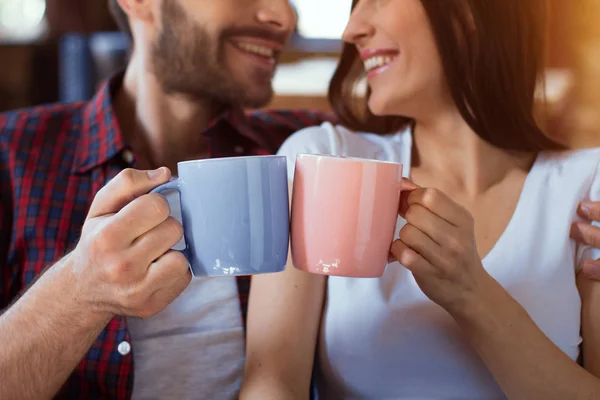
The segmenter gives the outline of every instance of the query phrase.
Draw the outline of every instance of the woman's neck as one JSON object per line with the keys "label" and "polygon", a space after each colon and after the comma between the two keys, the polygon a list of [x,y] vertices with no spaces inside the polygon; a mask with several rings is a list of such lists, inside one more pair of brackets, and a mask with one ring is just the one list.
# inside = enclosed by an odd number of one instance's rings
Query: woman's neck
{"label": "woman's neck", "polygon": [[521,172],[529,170],[536,155],[528,154],[514,154],[493,146],[479,137],[464,120],[458,111],[451,111],[444,114],[440,114],[434,119],[417,121],[414,131],[412,177],[419,185],[436,187],[448,193],[460,193],[469,197],[474,197],[502,181],[513,172]]}

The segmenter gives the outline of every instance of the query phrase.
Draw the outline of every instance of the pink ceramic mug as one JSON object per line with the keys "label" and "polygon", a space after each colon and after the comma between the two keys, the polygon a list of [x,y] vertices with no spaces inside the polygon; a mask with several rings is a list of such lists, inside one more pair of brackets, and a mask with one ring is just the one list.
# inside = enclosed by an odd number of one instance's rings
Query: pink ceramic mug
{"label": "pink ceramic mug", "polygon": [[364,159],[317,155],[297,155],[292,200],[291,225],[291,247],[294,266],[298,269],[317,274],[352,277],[381,277],[388,262],[389,251],[393,238],[397,220],[402,178],[402,164]]}

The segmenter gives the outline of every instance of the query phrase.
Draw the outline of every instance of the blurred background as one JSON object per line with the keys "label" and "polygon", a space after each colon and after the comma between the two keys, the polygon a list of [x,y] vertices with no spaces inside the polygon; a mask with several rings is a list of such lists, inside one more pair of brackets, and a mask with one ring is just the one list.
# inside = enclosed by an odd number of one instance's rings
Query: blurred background
{"label": "blurred background", "polygon": [[[90,99],[99,83],[126,62],[126,41],[119,33],[109,13],[106,0],[0,0],[0,111],[58,101],[70,102]],[[547,61],[544,90],[539,88],[540,115],[548,132],[554,137],[573,147],[600,146],[600,0],[548,0],[551,4]],[[348,19],[351,0],[292,0],[299,16],[297,30],[284,55],[274,83],[276,95],[269,107],[284,108],[313,108],[329,110],[326,93],[329,81],[334,71],[341,44],[338,40]]]}

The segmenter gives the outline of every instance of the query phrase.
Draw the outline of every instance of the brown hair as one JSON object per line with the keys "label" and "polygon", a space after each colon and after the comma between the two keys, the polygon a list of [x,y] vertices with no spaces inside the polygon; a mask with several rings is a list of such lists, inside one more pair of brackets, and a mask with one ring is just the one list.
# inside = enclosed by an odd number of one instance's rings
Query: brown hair
{"label": "brown hair", "polygon": [[133,40],[133,36],[132,33],[127,14],[123,11],[119,4],[117,0],[109,0],[108,3],[109,9],[113,17],[119,28],[122,32],[126,34],[129,40]]}
{"label": "brown hair", "polygon": [[[536,122],[534,115],[534,94],[544,59],[544,51],[546,0],[421,0],[431,26],[441,58],[446,80],[455,103],[463,118],[478,135],[491,144],[502,149],[530,152],[564,148],[544,134]],[[391,116],[375,116],[367,109],[367,98],[356,98],[355,89],[364,76],[364,69],[354,46],[345,43],[340,61],[329,88],[329,100],[341,123],[355,130],[375,132],[383,134],[395,131],[413,122],[410,118]],[[354,7],[359,0],[353,0]]]}
{"label": "brown hair", "polygon": [[[577,3],[578,7],[574,8],[573,14],[577,24],[574,37],[577,45],[574,50],[574,80],[572,92],[568,97],[569,101],[563,116],[564,120],[561,135],[569,135],[569,142],[578,147],[600,146],[600,137],[599,133],[600,121],[600,26],[597,19],[600,14],[600,2],[593,0],[585,0]],[[573,131],[578,133],[573,135]]]}

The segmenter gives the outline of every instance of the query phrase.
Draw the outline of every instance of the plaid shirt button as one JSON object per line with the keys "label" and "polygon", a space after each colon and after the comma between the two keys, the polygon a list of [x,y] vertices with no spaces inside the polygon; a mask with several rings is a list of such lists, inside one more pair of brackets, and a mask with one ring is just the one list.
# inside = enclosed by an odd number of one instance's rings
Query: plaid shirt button
{"label": "plaid shirt button", "polygon": [[135,157],[132,151],[127,149],[122,152],[122,158],[124,162],[130,165],[134,163]]}
{"label": "plaid shirt button", "polygon": [[119,353],[123,356],[125,356],[129,354],[131,350],[131,346],[129,342],[125,341],[123,341],[118,345],[117,349]]}

